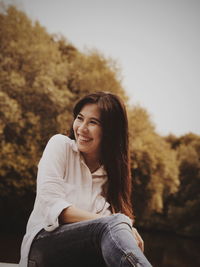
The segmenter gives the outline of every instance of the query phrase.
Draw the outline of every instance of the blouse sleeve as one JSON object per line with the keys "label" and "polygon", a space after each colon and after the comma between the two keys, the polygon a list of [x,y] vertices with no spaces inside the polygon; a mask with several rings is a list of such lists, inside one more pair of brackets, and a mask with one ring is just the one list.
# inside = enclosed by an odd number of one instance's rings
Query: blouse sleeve
{"label": "blouse sleeve", "polygon": [[49,141],[44,151],[41,159],[38,165],[37,186],[37,197],[40,204],[41,210],[44,220],[44,229],[47,231],[52,231],[59,226],[58,217],[63,210],[71,205],[67,200],[66,190],[66,186],[64,181],[64,177],[67,163],[67,145],[66,140],[68,139],[64,136],[59,134],[53,136]]}

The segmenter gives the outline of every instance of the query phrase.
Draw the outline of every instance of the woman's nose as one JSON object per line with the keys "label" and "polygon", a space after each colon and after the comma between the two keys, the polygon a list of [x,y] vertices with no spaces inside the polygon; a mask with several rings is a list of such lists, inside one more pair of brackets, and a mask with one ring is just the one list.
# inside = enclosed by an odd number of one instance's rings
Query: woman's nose
{"label": "woman's nose", "polygon": [[87,131],[88,130],[87,125],[87,124],[88,123],[84,122],[79,126],[79,130],[83,131]]}

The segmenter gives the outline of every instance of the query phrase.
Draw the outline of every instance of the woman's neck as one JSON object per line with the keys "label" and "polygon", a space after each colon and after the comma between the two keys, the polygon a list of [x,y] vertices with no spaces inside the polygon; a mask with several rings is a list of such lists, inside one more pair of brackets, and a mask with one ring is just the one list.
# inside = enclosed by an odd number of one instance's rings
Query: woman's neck
{"label": "woman's neck", "polygon": [[101,165],[100,162],[99,157],[89,156],[91,155],[84,155],[83,153],[83,157],[85,162],[89,169],[90,169],[91,173],[95,172]]}

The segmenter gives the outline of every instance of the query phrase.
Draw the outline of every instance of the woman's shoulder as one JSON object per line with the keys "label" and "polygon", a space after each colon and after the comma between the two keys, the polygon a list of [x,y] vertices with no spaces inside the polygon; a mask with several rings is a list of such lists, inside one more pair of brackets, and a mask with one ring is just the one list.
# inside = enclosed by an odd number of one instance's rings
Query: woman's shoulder
{"label": "woman's shoulder", "polygon": [[54,135],[49,139],[48,144],[51,144],[55,146],[60,146],[70,148],[73,150],[77,151],[77,147],[75,141],[76,140],[73,140],[67,136],[62,134],[56,134]]}
{"label": "woman's shoulder", "polygon": [[60,142],[65,142],[69,143],[73,140],[68,137],[68,136],[61,134],[56,134],[52,136],[49,141]]}
{"label": "woman's shoulder", "polygon": [[63,162],[65,161],[67,156],[71,154],[75,155],[74,154],[74,151],[77,151],[76,148],[77,147],[75,141],[71,139],[67,136],[60,134],[55,134],[57,135],[53,135],[49,140],[42,154],[41,161],[40,159],[39,166],[42,162],[46,162],[46,164],[52,164],[48,162],[53,162],[55,159],[58,163],[58,161]]}

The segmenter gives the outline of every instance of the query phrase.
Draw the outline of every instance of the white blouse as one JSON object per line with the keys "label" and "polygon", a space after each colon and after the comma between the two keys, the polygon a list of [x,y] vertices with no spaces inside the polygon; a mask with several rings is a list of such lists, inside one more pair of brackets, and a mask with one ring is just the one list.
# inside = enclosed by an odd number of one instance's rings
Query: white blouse
{"label": "white blouse", "polygon": [[107,182],[107,175],[102,165],[97,171],[92,174],[82,158],[75,141],[61,134],[57,134],[50,139],[44,151],[41,159],[38,165],[37,186],[37,193],[33,210],[31,214],[28,222],[25,236],[24,236],[21,248],[21,257],[19,266],[23,267],[27,266],[28,255],[32,241],[37,233],[43,228],[47,231],[52,231],[59,226],[58,217],[63,210],[73,204],[77,207],[85,210],[103,215],[110,215],[109,204],[102,195],[102,186]]}

